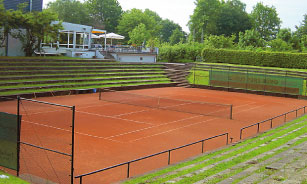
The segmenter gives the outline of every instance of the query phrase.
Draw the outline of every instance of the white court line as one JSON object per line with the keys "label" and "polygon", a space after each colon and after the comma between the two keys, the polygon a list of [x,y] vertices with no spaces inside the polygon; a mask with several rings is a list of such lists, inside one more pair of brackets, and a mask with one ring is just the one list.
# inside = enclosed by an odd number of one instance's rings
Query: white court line
{"label": "white court line", "polygon": [[171,132],[177,130],[188,127],[203,123],[217,119],[219,118],[211,118],[213,119],[209,119],[204,121],[199,122],[184,126],[173,129],[166,131],[155,134],[149,136],[145,136],[131,141],[128,142],[130,143],[135,142],[143,139],[159,135]]}
{"label": "white court line", "polygon": [[127,119],[111,116],[98,114],[86,112],[80,111],[75,111],[78,112],[86,114],[93,115],[101,117],[108,117],[108,118],[121,120],[128,121],[140,124],[144,124],[153,125],[152,123],[148,123],[134,120]]}
{"label": "white court line", "polygon": [[131,131],[129,132],[124,133],[111,136],[107,137],[108,138],[112,138],[121,136],[129,134],[138,132],[146,130],[153,128],[156,128],[157,127],[166,125],[176,123],[187,120],[199,117],[201,117],[201,115],[197,116],[195,116],[183,119],[173,121],[157,125],[153,126],[140,129]]}
{"label": "white court line", "polygon": [[[69,132],[71,133],[73,131],[61,128],[48,125],[44,124],[36,123],[31,121],[23,120],[21,120],[28,123],[33,124],[40,126],[42,126],[55,129],[58,130]],[[75,131],[76,134],[78,134],[91,137],[96,138],[103,139],[115,142],[121,143],[125,143],[125,142],[114,140],[112,139],[99,136],[97,136],[89,134],[79,132]]]}

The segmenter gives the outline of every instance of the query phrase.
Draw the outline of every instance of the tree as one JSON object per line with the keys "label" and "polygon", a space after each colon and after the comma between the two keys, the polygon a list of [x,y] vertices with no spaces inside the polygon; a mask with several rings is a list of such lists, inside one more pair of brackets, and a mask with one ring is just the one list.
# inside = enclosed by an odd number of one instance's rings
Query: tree
{"label": "tree", "polygon": [[222,4],[221,9],[221,10],[216,22],[217,26],[217,35],[221,35],[230,36],[234,34],[238,35],[239,32],[243,32],[247,30],[251,29],[252,26],[251,21],[248,14],[245,9],[246,5],[239,0],[230,0]]}
{"label": "tree", "polygon": [[171,46],[172,45],[174,45],[180,42],[183,42],[185,37],[183,32],[177,28],[173,31],[173,32],[170,38],[169,38]]}
{"label": "tree", "polygon": [[89,11],[86,5],[77,0],[56,0],[55,2],[51,2],[47,4],[47,9],[57,14],[58,14],[59,21],[60,20],[66,22],[87,25],[92,25],[93,21],[89,14]]}
{"label": "tree", "polygon": [[145,24],[141,23],[139,25],[135,27],[132,31],[129,32],[129,35],[130,39],[128,43],[139,46],[143,44],[141,43],[145,43],[143,42],[150,38],[150,34],[148,30],[146,28]]}
{"label": "tree", "polygon": [[161,40],[164,42],[169,42],[174,30],[178,29],[178,30],[182,32],[182,30],[181,26],[168,19],[166,19],[161,21],[162,28],[161,29]]}
{"label": "tree", "polygon": [[123,12],[121,7],[118,1],[116,0],[88,0],[87,3],[88,8],[91,16],[95,21],[95,26],[97,27],[101,27],[101,25],[109,32],[115,32],[122,14]]}
{"label": "tree", "polygon": [[234,41],[236,38],[235,34],[230,37],[226,37],[223,35],[218,36],[216,35],[211,35],[207,37],[206,37],[204,41],[204,45],[205,45],[211,48],[218,48],[216,49],[225,48],[232,48],[234,45]]}
{"label": "tree", "polygon": [[239,42],[238,44],[240,48],[250,47],[254,48],[259,47],[263,47],[265,46],[265,42],[262,38],[259,32],[255,30],[246,30],[245,33],[241,32],[239,34]]}
{"label": "tree", "polygon": [[135,29],[140,23],[144,24],[150,35],[150,37],[155,37],[159,33],[161,29],[161,25],[159,25],[155,19],[155,17],[143,12],[142,10],[138,9],[132,9],[123,13],[122,17],[121,18],[117,27],[118,31],[118,33],[124,36],[125,36],[125,40],[129,40],[130,39],[130,35],[128,33]]}
{"label": "tree", "polygon": [[304,35],[307,35],[307,14],[305,14],[304,17],[303,21],[300,26],[296,26],[296,33],[300,38]]}
{"label": "tree", "polygon": [[20,10],[16,11],[12,12],[12,16],[13,16],[15,21],[15,25],[18,29],[17,33],[11,33],[12,36],[18,39],[22,42],[22,46],[26,56],[32,56],[35,50],[40,48],[40,44],[44,37],[49,37],[55,39],[57,38],[58,32],[62,27],[61,24],[51,24],[52,22],[53,21],[57,19],[57,15],[49,11],[37,12],[33,12],[25,13]]}
{"label": "tree", "polygon": [[3,0],[0,0],[0,18],[1,16],[0,23],[0,48],[4,46],[5,37],[4,30],[4,29],[6,22],[7,18],[6,20],[6,13],[3,2],[1,1]]}
{"label": "tree", "polygon": [[253,28],[260,33],[261,37],[262,38],[267,41],[274,39],[280,28],[281,21],[274,6],[271,7],[263,5],[263,3],[257,3],[250,15],[252,19]]}
{"label": "tree", "polygon": [[190,20],[188,24],[189,26],[190,32],[194,35],[195,41],[203,41],[203,38],[206,33],[208,35],[213,34],[217,34],[217,30],[218,30],[216,22],[217,22],[220,12],[222,4],[219,0],[196,0],[195,4],[196,6],[193,13],[190,18]]}
{"label": "tree", "polygon": [[277,39],[280,39],[288,43],[290,43],[292,38],[292,36],[291,29],[287,28],[289,29],[283,28],[282,30],[281,28],[277,34]]}
{"label": "tree", "polygon": [[287,42],[279,38],[276,38],[276,39],[269,41],[268,44],[269,45],[271,50],[274,51],[280,51],[285,52],[283,51],[288,51],[292,50],[292,49],[291,45]]}

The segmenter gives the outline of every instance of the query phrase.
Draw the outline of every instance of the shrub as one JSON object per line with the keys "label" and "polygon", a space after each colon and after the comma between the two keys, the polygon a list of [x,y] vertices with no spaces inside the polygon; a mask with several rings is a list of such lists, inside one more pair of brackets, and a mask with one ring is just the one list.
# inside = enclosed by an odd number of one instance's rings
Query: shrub
{"label": "shrub", "polygon": [[236,64],[245,65],[262,66],[275,67],[288,68],[292,68],[307,69],[307,53],[290,53],[282,52],[284,53],[278,52],[259,52],[236,50],[214,49],[204,49],[202,52],[202,56],[205,62],[216,63],[223,63]]}

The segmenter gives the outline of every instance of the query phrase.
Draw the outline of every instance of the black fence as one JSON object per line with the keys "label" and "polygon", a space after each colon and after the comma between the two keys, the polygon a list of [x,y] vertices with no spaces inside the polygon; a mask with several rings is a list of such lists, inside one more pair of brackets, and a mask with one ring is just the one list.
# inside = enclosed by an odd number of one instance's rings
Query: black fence
{"label": "black fence", "polygon": [[263,124],[268,123],[270,124],[270,128],[273,128],[273,124],[274,120],[278,119],[283,118],[283,123],[287,122],[287,115],[288,117],[291,113],[295,113],[295,118],[299,117],[298,116],[298,114],[300,110],[303,111],[302,115],[306,113],[306,108],[307,106],[305,106],[300,108],[299,108],[295,110],[293,110],[288,112],[274,117],[257,123],[244,127],[240,129],[240,140],[242,139],[243,133],[244,130],[249,128],[256,127],[257,127],[257,133],[261,132],[260,131],[260,125]]}
{"label": "black fence", "polygon": [[198,86],[205,86],[215,88],[221,88],[229,90],[233,89],[237,90],[255,92],[267,93],[298,96],[307,96],[307,90],[306,85],[307,73],[303,72],[287,70],[273,69],[250,67],[226,66],[221,65],[201,64],[195,64],[190,73],[188,77],[189,83]]}
{"label": "black fence", "polygon": [[169,166],[171,163],[171,152],[177,150],[193,145],[200,143],[201,143],[201,153],[204,153],[204,145],[205,141],[206,141],[220,137],[225,136],[226,136],[226,145],[228,145],[229,134],[228,133],[224,133],[219,135],[218,135],[208,138],[195,142],[178,147],[160,152],[133,160],[115,165],[105,168],[88,173],[76,176],[75,177],[77,180],[79,177],[80,184],[82,184],[83,178],[84,177],[98,173],[109,170],[115,168],[125,165],[127,165],[127,178],[131,177],[130,176],[130,164],[136,162],[147,159],[153,157],[163,154],[167,153],[168,155],[168,160],[167,162]]}
{"label": "black fence", "polygon": [[74,132],[75,106],[68,106],[40,101],[18,97],[17,108],[17,113],[18,117],[22,117],[20,130],[19,153],[18,163],[19,163],[17,174],[19,177],[32,183],[73,183],[74,173]]}

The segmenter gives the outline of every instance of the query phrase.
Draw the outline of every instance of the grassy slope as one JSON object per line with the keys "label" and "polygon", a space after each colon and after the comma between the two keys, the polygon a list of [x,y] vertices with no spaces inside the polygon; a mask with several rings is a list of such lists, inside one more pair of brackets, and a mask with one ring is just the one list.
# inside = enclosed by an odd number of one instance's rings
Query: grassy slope
{"label": "grassy slope", "polygon": [[4,175],[9,176],[9,178],[1,179],[0,177],[0,184],[29,184],[29,183],[20,179],[19,178],[6,173],[0,170],[0,175]]}
{"label": "grassy slope", "polygon": [[[262,134],[257,137],[246,140],[234,146],[227,147],[227,148],[203,155],[193,160],[187,162],[183,162],[175,165],[147,175],[124,182],[128,184],[145,183],[163,183],[174,178],[187,174],[207,166],[234,156],[246,152],[245,154],[241,156],[226,162],[223,162],[214,166],[214,167],[199,175],[196,175],[182,180],[177,183],[192,183],[197,181],[201,179],[225,170],[230,168],[235,165],[252,158],[262,153],[267,152],[277,147],[287,143],[288,141],[293,139],[307,132],[307,128],[306,127],[295,133],[287,135],[278,141],[271,141],[278,137],[286,134],[299,127],[306,126],[307,124],[307,117],[306,115],[285,125],[272,130]],[[247,168],[239,168],[234,170],[229,174],[220,176],[219,178],[209,183],[215,183],[233,175]],[[196,164],[196,166],[186,169],[174,174],[164,176],[163,175],[192,164]],[[269,155],[258,160],[259,162],[268,159],[272,156],[286,150],[280,149],[272,155]],[[265,146],[251,151],[247,151],[252,149],[257,146],[262,145],[267,142],[269,142],[268,146]],[[296,142],[293,146],[297,145],[303,142],[307,141],[307,137]],[[223,153],[227,153],[219,158],[213,158]],[[296,125],[294,125],[300,121],[304,121],[304,123]],[[200,163],[205,160],[209,160],[206,163]],[[154,178],[158,176],[162,176],[157,179]]]}

